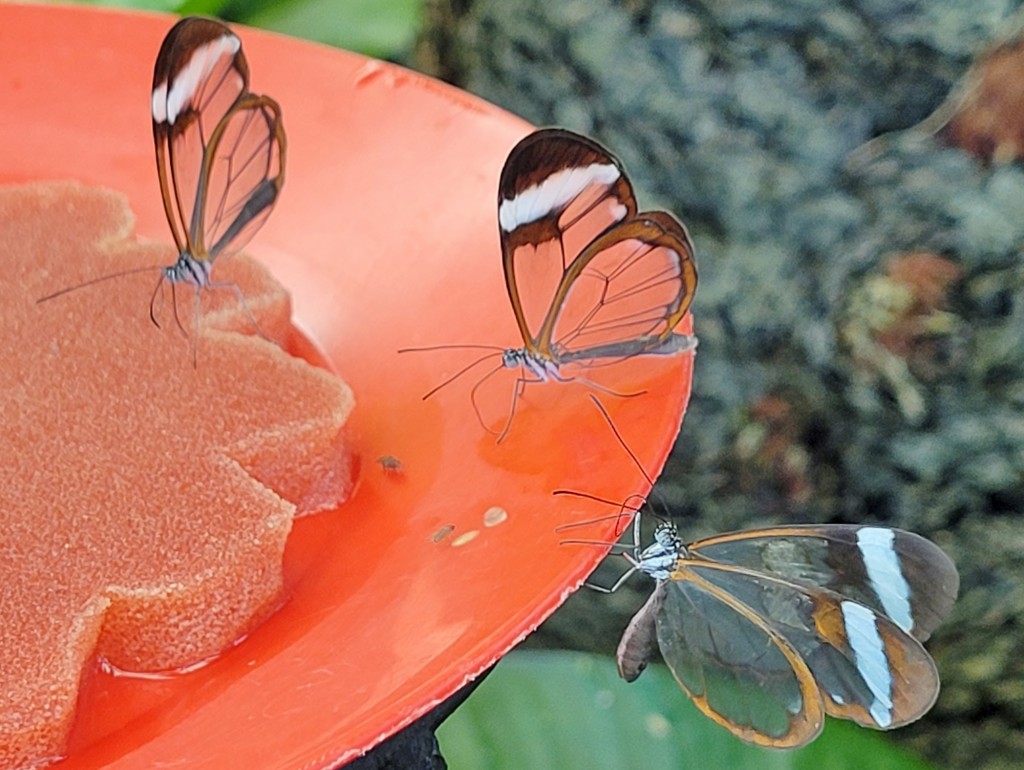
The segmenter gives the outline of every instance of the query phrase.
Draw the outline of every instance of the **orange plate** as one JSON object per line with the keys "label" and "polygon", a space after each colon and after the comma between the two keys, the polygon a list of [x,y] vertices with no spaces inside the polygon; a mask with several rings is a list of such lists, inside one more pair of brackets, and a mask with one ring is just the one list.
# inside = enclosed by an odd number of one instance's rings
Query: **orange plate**
{"label": "orange plate", "polygon": [[[502,281],[496,216],[496,183],[505,155],[529,125],[465,93],[399,68],[336,50],[247,29],[241,32],[256,92],[271,94],[281,103],[289,141],[287,179],[281,201],[249,249],[292,291],[297,323],[355,390],[358,405],[349,430],[363,461],[358,492],[343,508],[298,522],[286,555],[287,598],[281,610],[242,643],[199,671],[164,679],[88,676],[65,768],[225,767],[325,768],[358,755],[423,714],[489,666],[552,613],[604,556],[605,548],[561,545],[557,525],[609,513],[595,503],[550,494],[559,486],[621,499],[645,485],[579,385],[533,385],[521,399],[510,435],[500,446],[482,429],[468,400],[473,374],[425,402],[420,397],[479,351],[397,354],[399,347],[458,342],[516,345],[518,337]],[[141,236],[171,242],[158,194],[148,106],[154,57],[172,19],[135,13],[0,4],[0,183],[68,177],[128,193]],[[689,393],[693,356],[639,359],[607,369],[617,390],[647,390],[637,399],[602,397],[631,447],[651,474],[659,472],[676,435]],[[609,538],[612,523],[574,530],[572,537]],[[380,467],[381,456],[397,457],[401,469]],[[499,380],[511,396],[513,373],[499,372]]]}

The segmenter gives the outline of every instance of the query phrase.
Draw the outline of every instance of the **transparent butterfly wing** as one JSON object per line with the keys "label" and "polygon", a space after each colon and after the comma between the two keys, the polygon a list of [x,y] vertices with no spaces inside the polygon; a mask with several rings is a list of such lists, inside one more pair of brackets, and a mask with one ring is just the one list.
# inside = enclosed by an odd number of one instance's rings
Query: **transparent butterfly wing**
{"label": "transparent butterfly wing", "polygon": [[245,94],[212,133],[206,148],[198,184],[197,215],[193,220],[193,242],[204,246],[211,260],[223,254],[232,253],[242,248],[262,225],[274,206],[284,181],[285,140],[279,105],[270,97]]}
{"label": "transparent butterfly wing", "polygon": [[632,218],[637,210],[633,189],[618,161],[597,143],[585,137],[560,129],[546,129],[529,135],[513,148],[507,159],[499,180],[498,215],[505,277],[508,293],[525,346],[532,352],[550,356],[549,334],[541,341],[547,320],[555,310],[554,299],[572,262],[599,236],[615,224]]}
{"label": "transparent butterfly wing", "polygon": [[747,742],[780,748],[804,746],[818,735],[824,722],[824,706],[810,670],[793,647],[769,623],[699,572],[682,567],[666,585],[656,624],[660,651],[676,680],[703,713]]}
{"label": "transparent butterfly wing", "polygon": [[[799,715],[810,699],[804,691],[798,699],[796,683],[807,684],[797,665],[788,671],[782,661],[793,663],[782,651],[792,650],[808,671],[827,713],[878,729],[894,729],[920,718],[933,704],[940,688],[936,666],[921,644],[887,617],[862,604],[831,592],[737,567],[694,561],[681,562],[672,584],[680,589],[665,596],[657,633],[663,656],[686,689],[691,681],[703,684],[703,701],[718,720],[748,740],[735,726],[755,731],[754,742],[766,737],[768,745],[793,745],[794,736],[804,742],[814,737],[807,730],[782,731],[786,714]],[[728,612],[720,607],[729,602]]]}
{"label": "transparent butterfly wing", "polygon": [[540,348],[550,350],[559,363],[614,361],[641,354],[679,351],[695,344],[691,337],[674,334],[674,329],[688,311],[698,285],[693,246],[683,225],[666,212],[650,212],[614,226],[588,246],[569,268],[555,296],[554,309],[539,332]]}
{"label": "transparent butterfly wing", "polygon": [[201,215],[203,195],[202,180],[205,153],[212,135],[239,98],[248,88],[248,69],[239,38],[224,25],[213,20],[191,17],[180,20],[166,36],[157,57],[154,73],[151,106],[157,167],[166,216],[179,252],[187,251],[199,259],[206,258],[197,223]]}
{"label": "transparent butterfly wing", "polygon": [[690,552],[710,560],[735,565],[813,586],[823,587],[886,615],[918,640],[925,641],[948,614],[957,596],[959,579],[954,563],[937,545],[916,534],[892,528],[838,524],[781,527],[725,534],[691,544]]}

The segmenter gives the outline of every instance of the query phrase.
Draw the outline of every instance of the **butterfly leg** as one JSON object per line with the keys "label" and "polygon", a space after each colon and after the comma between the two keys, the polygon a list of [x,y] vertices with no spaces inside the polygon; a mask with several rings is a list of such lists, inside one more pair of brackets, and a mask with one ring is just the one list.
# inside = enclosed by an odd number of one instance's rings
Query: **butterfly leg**
{"label": "butterfly leg", "polygon": [[497,443],[501,443],[507,436],[513,421],[518,400],[525,391],[526,385],[530,383],[537,383],[547,381],[544,377],[538,376],[530,377],[526,374],[524,369],[522,374],[517,378],[513,390],[513,394],[508,416],[504,426],[497,439]]}
{"label": "butterfly leg", "polygon": [[589,379],[575,375],[566,377],[557,374],[553,376],[561,383],[577,382],[587,387],[605,394],[618,398],[634,398],[646,394],[646,390],[627,393],[618,392]]}
{"label": "butterfly leg", "polygon": [[233,282],[226,282],[209,282],[205,285],[211,289],[230,289],[235,295],[240,305],[244,310],[252,326],[258,335],[265,340],[273,342],[264,332],[257,321],[239,286]]}
{"label": "butterfly leg", "polygon": [[[604,586],[588,581],[583,584],[588,588],[596,591],[600,593],[609,594],[614,593],[620,589],[630,577],[639,571],[639,567],[635,559],[626,551],[620,554],[630,562],[630,567],[617,578],[611,586]],[[622,548],[628,546],[618,546]]]}
{"label": "butterfly leg", "polygon": [[[487,433],[496,434],[487,425],[485,421],[476,399],[477,390],[492,376],[505,367],[500,366],[493,369],[489,372],[474,385],[470,393],[471,401],[474,411],[479,423]],[[438,389],[436,388],[423,397],[426,398]],[[468,368],[460,372],[456,377],[468,370]],[[451,381],[451,377],[446,383],[442,383],[442,385],[446,384]]]}
{"label": "butterfly leg", "polygon": [[629,569],[624,572],[615,582],[611,587],[601,587],[590,583],[586,583],[587,587],[602,593],[613,593],[619,589],[632,575],[638,571],[637,565],[631,565]]}
{"label": "butterfly leg", "polygon": [[[613,582],[611,586],[604,586],[587,580],[584,584],[587,588],[606,594],[615,593],[639,568],[636,559],[629,554],[628,550],[634,550],[634,546],[621,543],[611,543],[607,541],[595,540],[561,540],[559,545],[583,545],[609,547],[616,550],[617,554],[623,556],[630,562],[631,566]],[[622,551],[617,549],[627,549]]]}
{"label": "butterfly leg", "polygon": [[197,351],[200,327],[201,309],[201,288],[198,284],[195,289],[193,305],[194,305],[193,314],[193,333],[191,337],[190,344],[192,356],[193,368],[197,368]]}
{"label": "butterfly leg", "polygon": [[158,294],[159,295],[161,308],[163,307],[164,299],[164,295],[163,288],[165,280],[165,274],[162,273],[160,278],[152,294],[151,299],[149,312],[151,321],[158,329],[162,328],[158,320],[155,307]]}
{"label": "butterfly leg", "polygon": [[616,543],[614,547],[626,549],[619,553],[629,562],[630,566],[627,570],[620,575],[610,587],[601,586],[588,581],[584,584],[589,588],[602,593],[610,594],[615,592],[634,574],[640,570],[640,566],[637,559],[629,552],[637,549],[636,543],[639,536],[639,514],[633,518],[635,523],[633,540],[635,542],[631,545]]}
{"label": "butterfly leg", "polygon": [[181,321],[178,311],[176,292],[176,281],[170,281],[174,318],[177,326],[183,337],[188,340],[189,336]]}

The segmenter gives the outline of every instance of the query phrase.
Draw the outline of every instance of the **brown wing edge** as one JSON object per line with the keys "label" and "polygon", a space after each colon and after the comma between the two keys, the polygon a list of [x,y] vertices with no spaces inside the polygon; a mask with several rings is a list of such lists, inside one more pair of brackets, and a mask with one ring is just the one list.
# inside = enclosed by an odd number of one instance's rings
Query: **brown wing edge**
{"label": "brown wing edge", "polygon": [[[196,211],[201,213],[197,228],[190,239],[198,252],[195,256],[213,260],[227,249],[231,243],[251,221],[261,215],[266,215],[275,204],[284,183],[287,143],[279,104],[269,96],[248,93],[241,96],[232,108],[217,125],[210,138],[203,157],[203,165],[200,179],[207,179],[216,156],[218,145],[232,117],[244,110],[266,108],[270,114],[269,122],[271,129],[268,141],[277,145],[278,171],[276,175],[266,178],[252,193],[242,209],[216,243],[207,251],[204,232],[205,200],[196,200]],[[243,241],[234,247],[241,248],[257,230],[252,230]],[[205,196],[208,187],[202,183],[198,186]]]}
{"label": "brown wing edge", "polygon": [[[687,568],[684,560],[680,562],[672,577],[672,581],[685,581],[710,595],[749,622],[761,632],[783,656],[789,664],[798,683],[802,705],[802,710],[792,716],[790,728],[783,736],[772,736],[733,721],[713,708],[706,696],[697,696],[689,691],[677,675],[676,680],[702,713],[746,742],[772,748],[798,748],[812,742],[820,733],[824,725],[825,705],[817,684],[806,662],[787,640],[745,604]],[[665,646],[661,641],[661,631],[659,626],[659,644],[666,661],[672,670],[672,663],[665,651]]]}
{"label": "brown wing edge", "polygon": [[[623,202],[627,209],[626,220],[630,219],[636,212],[637,206],[631,183],[617,158],[595,140],[562,128],[544,128],[533,132],[519,141],[509,153],[499,177],[497,204],[500,210],[502,203],[541,183],[551,175],[564,169],[595,164],[613,164],[619,171],[619,176],[610,193]],[[517,248],[525,244],[537,244],[562,237],[557,221],[560,211],[553,211],[548,216],[522,225],[507,233],[499,226],[503,268],[508,295],[526,349],[535,354],[547,355],[537,343],[543,334],[533,335],[524,316],[515,275],[514,255]],[[545,318],[551,315],[555,307],[554,301]]]}
{"label": "brown wing edge", "polygon": [[[592,242],[570,265],[559,284],[547,315],[536,337],[537,347],[543,354],[555,357],[551,338],[558,320],[559,311],[574,282],[598,254],[624,240],[635,239],[672,251],[679,256],[679,290],[664,319],[665,327],[660,333],[640,338],[632,345],[609,344],[574,352],[564,360],[578,360],[589,357],[625,357],[655,352],[677,352],[663,347],[673,336],[675,328],[685,316],[692,304],[698,283],[694,246],[685,226],[670,213],[662,210],[643,213],[612,227]],[[683,350],[693,349],[693,343],[688,343],[677,348]]]}

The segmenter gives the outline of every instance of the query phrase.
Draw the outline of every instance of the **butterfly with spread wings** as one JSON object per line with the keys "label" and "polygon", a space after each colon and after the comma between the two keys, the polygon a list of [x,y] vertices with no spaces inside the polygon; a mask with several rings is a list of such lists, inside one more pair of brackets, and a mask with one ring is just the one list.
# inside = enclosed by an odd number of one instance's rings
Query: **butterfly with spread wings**
{"label": "butterfly with spread wings", "polygon": [[498,218],[505,283],[523,344],[520,348],[481,347],[499,351],[474,362],[426,394],[426,398],[488,358],[498,354],[502,362],[474,386],[473,395],[485,380],[503,368],[520,369],[510,413],[499,440],[506,435],[513,417],[516,399],[525,383],[578,380],[604,390],[579,372],[644,355],[669,355],[694,349],[696,338],[674,331],[691,306],[697,284],[694,248],[684,226],[665,211],[639,212],[632,186],[619,161],[596,141],[563,129],[541,129],[525,137],[510,152],[499,177]]}
{"label": "butterfly with spread wings", "polygon": [[[954,563],[937,545],[914,533],[878,525],[828,524],[767,527],[718,535],[685,545],[671,521],[659,521],[650,544],[622,550],[632,567],[604,592],[613,592],[637,571],[657,581],[653,593],[628,624],[617,650],[618,673],[627,681],[635,681],[658,649],[680,686],[703,713],[745,741],[773,748],[795,748],[809,743],[820,733],[826,713],[876,729],[891,730],[919,719],[931,708],[940,690],[936,665],[922,645],[950,612],[959,590],[959,577]],[[619,506],[616,518],[633,516],[633,544],[639,544],[646,497],[634,495]],[[598,400],[590,396],[651,490],[653,483]],[[608,504],[613,501],[569,490],[555,490],[556,495],[573,495]],[[558,527],[563,530],[594,522],[579,522]]]}
{"label": "butterfly with spread wings", "polygon": [[887,527],[843,524],[772,527],[725,534],[683,545],[674,524],[659,523],[652,543],[629,557],[635,571],[645,572],[657,581],[654,593],[630,621],[617,650],[619,674],[629,682],[638,678],[657,647],[680,686],[703,713],[747,742],[775,748],[792,748],[807,744],[820,734],[826,714],[877,729],[895,729],[921,718],[939,695],[939,676],[934,662],[922,645],[950,611],[957,595],[959,578],[954,564],[939,547],[917,534]]}
{"label": "butterfly with spread wings", "polygon": [[[249,69],[238,36],[221,22],[201,17],[186,17],[177,22],[164,39],[156,60],[151,97],[152,124],[158,174],[164,209],[179,255],[174,264],[156,267],[147,266],[100,277],[40,298],[43,302],[67,292],[126,274],[158,269],[162,272],[150,302],[150,318],[158,326],[154,304],[166,281],[173,289],[180,283],[195,287],[195,322],[198,326],[200,291],[212,287],[232,288],[245,305],[238,286],[211,281],[212,265],[220,256],[236,252],[244,246],[269,215],[283,186],[286,142],[279,105],[271,98],[249,92]],[[182,327],[174,304],[175,319]]]}

